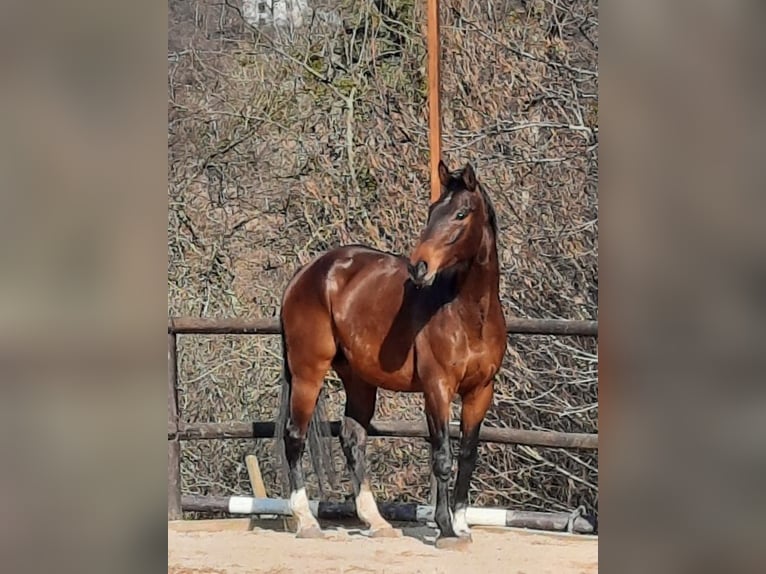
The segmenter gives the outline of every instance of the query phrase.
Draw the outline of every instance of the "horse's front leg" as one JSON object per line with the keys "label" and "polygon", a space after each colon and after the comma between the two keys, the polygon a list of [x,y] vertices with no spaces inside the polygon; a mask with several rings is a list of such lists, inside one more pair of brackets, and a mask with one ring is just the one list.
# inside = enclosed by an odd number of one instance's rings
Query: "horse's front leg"
{"label": "horse's front leg", "polygon": [[445,385],[436,385],[425,392],[426,414],[428,422],[432,453],[432,469],[436,482],[437,492],[434,519],[440,532],[436,544],[436,548],[449,548],[461,545],[468,539],[459,539],[453,527],[449,490],[449,481],[452,463],[449,434],[450,396]]}
{"label": "horse's front leg", "polygon": [[471,478],[476,465],[478,449],[478,440],[480,428],[491,403],[493,394],[493,383],[491,380],[487,385],[473,389],[462,396],[461,424],[461,440],[458,461],[458,473],[455,485],[453,528],[458,536],[470,538],[471,534],[467,521],[468,496]]}

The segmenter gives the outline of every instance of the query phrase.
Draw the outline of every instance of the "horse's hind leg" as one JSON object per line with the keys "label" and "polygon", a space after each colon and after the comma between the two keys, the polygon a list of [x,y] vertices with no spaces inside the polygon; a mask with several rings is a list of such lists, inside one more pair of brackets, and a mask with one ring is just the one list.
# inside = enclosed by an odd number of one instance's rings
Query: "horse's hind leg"
{"label": "horse's hind leg", "polygon": [[401,531],[393,528],[381,515],[373,496],[366,473],[365,458],[366,450],[367,430],[374,413],[377,395],[377,389],[373,386],[366,384],[351,376],[347,369],[339,368],[337,370],[343,381],[347,397],[344,418],[341,429],[340,438],[341,446],[346,458],[354,489],[356,510],[359,518],[369,526],[372,537],[401,536]]}
{"label": "horse's hind leg", "polygon": [[290,372],[290,384],[289,415],[285,423],[284,436],[285,455],[288,465],[289,482],[291,491],[290,504],[293,515],[297,522],[297,534],[298,538],[322,537],[322,532],[318,522],[311,511],[305,487],[301,463],[301,458],[304,451],[308,430],[324,380],[325,375],[329,369],[334,349],[334,343],[330,337],[304,337],[299,346],[288,341]]}
{"label": "horse's hind leg", "polygon": [[292,513],[297,522],[297,536],[302,538],[321,537],[322,533],[318,522],[311,511],[305,487],[301,463],[301,458],[304,452],[308,428],[321,388],[322,381],[317,382],[297,377],[293,379],[290,391],[290,415],[285,428],[284,436],[285,454],[289,469],[289,479],[291,492],[290,499],[290,505]]}

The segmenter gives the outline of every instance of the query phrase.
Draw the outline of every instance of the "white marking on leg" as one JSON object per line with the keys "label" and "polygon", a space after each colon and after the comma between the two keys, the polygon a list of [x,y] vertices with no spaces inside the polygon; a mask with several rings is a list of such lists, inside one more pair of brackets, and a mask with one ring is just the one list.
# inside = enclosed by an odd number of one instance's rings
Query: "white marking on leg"
{"label": "white marking on leg", "polygon": [[386,528],[391,528],[391,525],[381,516],[373,495],[370,489],[369,484],[365,481],[361,486],[360,491],[355,500],[358,517],[370,527],[373,531]]}
{"label": "white marking on leg", "polygon": [[470,535],[470,531],[471,532],[467,522],[467,509],[463,507],[456,510],[452,519],[453,529],[458,536]]}
{"label": "white marking on leg", "polygon": [[314,527],[319,528],[318,522],[312,513],[305,488],[300,489],[292,492],[290,498],[290,507],[292,512],[298,523],[298,530]]}

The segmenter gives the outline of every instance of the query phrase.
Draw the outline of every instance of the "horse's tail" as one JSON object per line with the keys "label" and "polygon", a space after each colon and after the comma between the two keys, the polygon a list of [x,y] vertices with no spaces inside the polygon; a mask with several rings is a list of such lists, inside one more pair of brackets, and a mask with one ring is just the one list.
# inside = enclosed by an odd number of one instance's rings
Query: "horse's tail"
{"label": "horse's tail", "polygon": [[[320,496],[324,496],[328,485],[338,486],[331,446],[331,430],[327,415],[326,400],[326,393],[323,386],[320,392],[314,412],[307,433],[307,446],[313,469],[316,475]],[[287,357],[288,350],[284,330],[284,323],[280,315],[282,359],[282,381],[280,397],[280,406],[275,430],[276,448],[281,469],[283,492],[289,493],[289,466],[285,455],[284,442],[284,435],[290,412],[290,397],[293,380]],[[302,460],[297,463],[301,464]]]}

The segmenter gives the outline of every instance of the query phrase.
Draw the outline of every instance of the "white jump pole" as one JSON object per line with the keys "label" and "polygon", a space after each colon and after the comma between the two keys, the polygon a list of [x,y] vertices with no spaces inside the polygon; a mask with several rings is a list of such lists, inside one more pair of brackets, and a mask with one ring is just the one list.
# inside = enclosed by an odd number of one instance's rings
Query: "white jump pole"
{"label": "white jump pole", "polygon": [[[232,514],[251,515],[270,515],[291,516],[292,514],[288,500],[279,498],[258,498],[246,496],[230,496],[228,500],[228,512]],[[500,527],[515,526],[524,517],[535,513],[515,511],[501,508],[468,507],[466,517],[469,526],[488,526]],[[416,505],[416,518],[418,522],[432,522],[434,515],[434,506],[428,505]],[[592,526],[581,517],[581,509],[577,509],[570,517],[570,532],[576,520],[578,524],[577,530],[585,533],[592,532]],[[319,512],[319,502],[314,500],[309,502],[312,513],[316,516]],[[547,513],[536,513],[542,515]]]}
{"label": "white jump pole", "polygon": [[[292,515],[288,499],[258,498],[243,496],[231,496],[228,502],[228,513],[250,515],[254,514],[273,515]],[[488,508],[468,507],[467,512],[468,525],[499,526],[505,526],[508,510],[501,508]],[[434,506],[428,505],[418,505],[416,512],[418,522],[432,522],[434,515]],[[312,513],[318,514],[319,502],[315,500],[309,502]]]}

